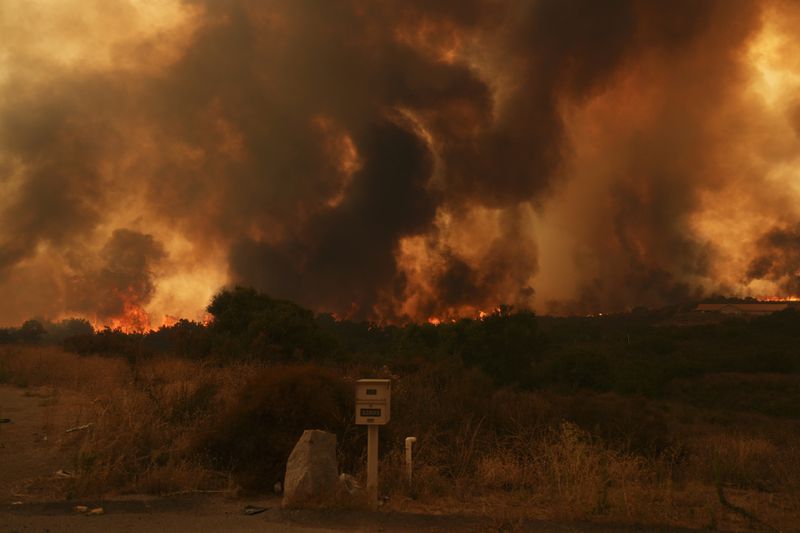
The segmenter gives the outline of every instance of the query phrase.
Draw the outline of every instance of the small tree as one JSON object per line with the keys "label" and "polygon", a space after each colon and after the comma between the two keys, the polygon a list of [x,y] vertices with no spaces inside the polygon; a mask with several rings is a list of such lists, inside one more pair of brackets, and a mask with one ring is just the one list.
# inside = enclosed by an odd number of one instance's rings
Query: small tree
{"label": "small tree", "polygon": [[214,319],[211,327],[216,346],[220,352],[235,352],[242,356],[248,356],[274,360],[287,360],[325,358],[335,352],[336,344],[332,336],[322,329],[315,319],[312,312],[290,301],[274,299],[251,288],[236,287],[232,290],[224,290],[215,295],[207,309]]}
{"label": "small tree", "polygon": [[19,340],[26,343],[39,343],[46,332],[44,326],[37,320],[30,319],[23,324],[18,333]]}
{"label": "small tree", "polygon": [[465,320],[453,325],[449,340],[449,351],[460,356],[465,364],[478,366],[499,384],[524,383],[531,377],[532,363],[542,353],[543,341],[538,331],[535,315],[530,311],[511,312],[509,307],[503,306],[496,312],[480,320]]}

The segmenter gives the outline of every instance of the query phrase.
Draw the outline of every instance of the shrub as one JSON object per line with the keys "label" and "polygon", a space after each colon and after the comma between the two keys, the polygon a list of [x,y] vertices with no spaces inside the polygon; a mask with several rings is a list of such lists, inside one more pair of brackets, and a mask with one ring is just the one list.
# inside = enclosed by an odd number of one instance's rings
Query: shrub
{"label": "shrub", "polygon": [[103,358],[95,356],[80,357],[51,346],[5,346],[0,349],[0,383],[7,383],[18,386],[40,386],[63,387],[84,391],[94,394],[109,394],[129,379],[129,369],[123,360]]}
{"label": "shrub", "polygon": [[624,396],[611,393],[574,395],[566,400],[566,418],[576,423],[582,428],[599,437],[612,446],[620,450],[632,452],[647,456],[660,454],[675,445],[674,438],[664,414],[655,403],[644,397]]}
{"label": "shrub", "polygon": [[[605,447],[575,425],[566,422],[537,443],[535,466],[537,481],[548,488],[548,492],[556,500],[566,504],[563,511],[569,518],[577,518],[607,511],[613,507],[628,507],[629,502],[626,494],[630,486],[647,481],[650,476],[641,458],[631,455],[618,453]],[[614,485],[618,488],[614,493],[610,490]]]}
{"label": "shrub", "polygon": [[219,467],[231,470],[236,481],[245,489],[270,489],[275,482],[283,480],[286,460],[305,429],[321,429],[335,433],[343,451],[341,459],[346,463],[352,456],[346,444],[351,440],[353,412],[353,387],[329,371],[313,366],[277,366],[265,368],[249,378],[239,392],[199,436],[195,446],[198,451],[209,456]]}
{"label": "shrub", "polygon": [[237,287],[231,290],[224,290],[214,296],[207,309],[213,317],[211,330],[217,352],[272,361],[287,361],[317,359],[331,356],[336,350],[335,340],[316,323],[312,312],[292,302],[273,298],[249,288]]}
{"label": "shrub", "polygon": [[462,320],[450,327],[443,347],[446,353],[457,354],[468,366],[477,366],[499,384],[525,383],[530,377],[532,364],[539,356],[543,347],[543,340],[538,331],[535,315],[528,311],[513,312],[508,308],[503,308],[481,320]]}

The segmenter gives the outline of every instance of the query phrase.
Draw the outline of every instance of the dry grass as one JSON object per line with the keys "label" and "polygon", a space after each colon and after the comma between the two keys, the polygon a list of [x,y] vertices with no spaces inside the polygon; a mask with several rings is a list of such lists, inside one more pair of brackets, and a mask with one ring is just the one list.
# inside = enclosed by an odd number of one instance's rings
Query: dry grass
{"label": "dry grass", "polygon": [[572,423],[565,422],[540,437],[500,447],[494,452],[481,458],[477,470],[477,481],[486,491],[527,492],[535,500],[549,508],[549,517],[582,520],[602,516],[628,521],[639,520],[662,510],[654,508],[654,504],[665,499],[670,486],[659,481],[655,464],[635,455],[623,453],[609,448]]}
{"label": "dry grass", "polygon": [[[500,529],[524,528],[525,519],[579,520],[746,530],[760,526],[720,504],[717,489],[722,486],[726,499],[776,528],[790,530],[800,523],[800,451],[794,429],[779,434],[755,427],[750,431],[707,422],[699,430],[696,421],[682,425],[681,447],[655,454],[624,448],[568,420],[570,411],[545,394],[493,390],[477,375],[461,376],[444,369],[396,383],[392,424],[381,429],[382,491],[391,495],[389,507],[440,512],[469,512],[492,516]],[[232,442],[265,416],[275,416],[274,427],[293,414],[270,393],[278,387],[290,387],[280,396],[294,395],[293,384],[306,383],[299,397],[313,410],[319,378],[332,382],[340,378],[272,367],[276,380],[265,389],[251,386],[263,368],[245,364],[222,366],[173,358],[141,360],[132,365],[118,358],[81,357],[52,348],[1,347],[0,352],[0,381],[22,386],[74,390],[90,399],[80,421],[94,423],[92,429],[69,434],[77,478],[58,486],[76,496],[114,493],[169,493],[235,489],[234,469],[206,459],[196,448],[211,427],[225,427],[219,417],[229,420]],[[339,443],[349,458],[341,464],[363,480],[364,430],[346,425]],[[404,477],[403,438],[416,435],[414,479],[409,484]],[[358,507],[362,502],[341,494],[328,505]],[[677,407],[673,423],[694,418]],[[280,442],[290,442],[288,435],[280,435]],[[552,422],[555,411],[562,422]],[[267,432],[257,438],[272,438]]]}
{"label": "dry grass", "polygon": [[189,453],[189,443],[208,414],[224,376],[200,364],[173,359],[142,361],[132,368],[124,359],[92,356],[79,356],[49,347],[3,347],[0,351],[0,381],[23,387],[49,387],[55,390],[67,389],[83,393],[90,401],[87,412],[81,413],[81,423],[91,422],[91,428],[73,433],[64,448],[74,454],[72,469],[79,475],[69,483],[61,485],[65,492],[75,495],[96,495],[110,493],[164,493],[192,490],[218,489],[230,486],[229,476],[209,469]]}
{"label": "dry grass", "polygon": [[80,391],[89,394],[100,394],[107,395],[118,387],[126,384],[130,379],[130,369],[123,359],[114,359],[95,356],[79,357],[54,347],[3,346],[0,349],[0,381],[22,387],[35,386],[57,387]]}
{"label": "dry grass", "polygon": [[[390,454],[382,464],[384,487],[391,492],[397,508],[437,511],[444,509],[487,515],[495,520],[499,531],[525,530],[525,520],[536,519],[602,522],[612,524],[666,525],[744,531],[769,528],[765,524],[781,530],[793,530],[800,519],[800,512],[795,491],[790,484],[782,485],[779,493],[727,488],[725,497],[734,505],[747,510],[757,521],[748,518],[721,504],[714,482],[696,478],[676,482],[675,463],[664,457],[645,457],[615,450],[572,423],[564,422],[560,426],[537,436],[509,440],[477,458],[474,473],[459,479],[451,479],[419,456],[412,483],[397,482],[402,476],[402,461],[397,453]],[[773,457],[773,466],[787,457],[786,452],[758,440],[739,439],[739,444],[731,447],[731,460],[740,468],[750,465],[754,457],[764,459],[763,453],[783,453]]]}
{"label": "dry grass", "polygon": [[[444,410],[461,425],[446,432],[444,417],[427,414],[423,405],[429,398],[420,390],[436,390],[435,380],[423,376],[420,384],[397,386],[397,407],[413,411],[396,419],[407,433],[395,436],[415,435],[418,439],[415,455],[415,478],[410,484],[403,482],[402,438],[397,438],[382,463],[384,488],[392,495],[395,507],[438,511],[444,508],[491,515],[503,530],[524,529],[525,519],[587,520],[604,522],[747,530],[764,527],[721,503],[717,487],[722,481],[727,499],[765,523],[789,531],[800,521],[800,457],[796,430],[781,423],[783,440],[776,438],[775,421],[764,418],[758,425],[729,427],[730,413],[699,416],[694,407],[670,404],[670,419],[663,419],[657,435],[652,428],[636,426],[650,419],[630,417],[626,432],[634,438],[613,438],[622,433],[603,430],[590,432],[583,428],[605,422],[604,417],[613,417],[621,400],[591,395],[593,413],[582,407],[575,418],[585,423],[584,427],[571,422],[552,423],[552,413],[570,421],[570,402],[538,393],[500,391],[492,395],[479,390],[489,408],[482,411],[462,398],[474,393],[474,385],[451,378],[456,385],[441,395],[452,399],[454,408]],[[638,438],[637,432],[646,437],[656,434],[662,442],[674,443],[655,452],[648,452],[649,446],[624,446],[628,443],[656,441]],[[695,435],[698,419],[707,425]],[[404,402],[406,389],[413,391],[410,402]],[[625,404],[626,412],[634,407]]]}

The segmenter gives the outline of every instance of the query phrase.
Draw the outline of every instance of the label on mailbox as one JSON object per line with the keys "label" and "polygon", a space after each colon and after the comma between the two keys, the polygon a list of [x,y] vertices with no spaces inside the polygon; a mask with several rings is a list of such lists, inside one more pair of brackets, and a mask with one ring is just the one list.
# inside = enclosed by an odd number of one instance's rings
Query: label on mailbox
{"label": "label on mailbox", "polygon": [[391,381],[387,379],[362,379],[357,381],[355,393],[355,423],[361,425],[384,425],[389,422],[391,409]]}

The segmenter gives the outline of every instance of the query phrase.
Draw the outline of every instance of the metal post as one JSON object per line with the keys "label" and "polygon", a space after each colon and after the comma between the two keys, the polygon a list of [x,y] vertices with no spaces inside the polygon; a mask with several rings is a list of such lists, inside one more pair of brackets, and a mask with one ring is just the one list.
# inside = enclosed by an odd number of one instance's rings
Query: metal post
{"label": "metal post", "polygon": [[377,509],[378,503],[378,457],[379,435],[379,425],[368,425],[368,439],[367,462],[367,493],[369,500],[370,508]]}

